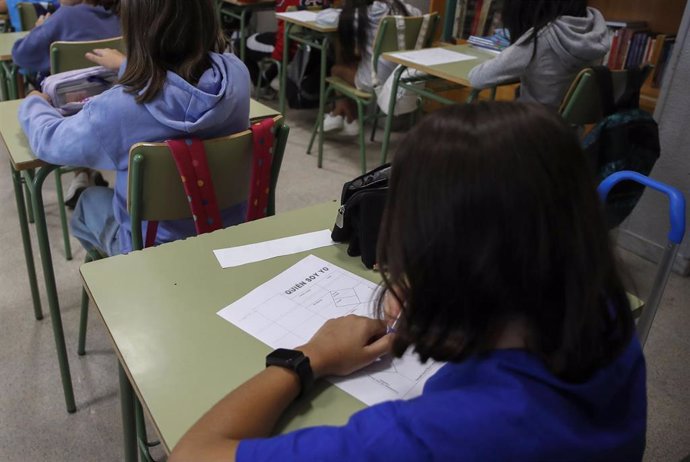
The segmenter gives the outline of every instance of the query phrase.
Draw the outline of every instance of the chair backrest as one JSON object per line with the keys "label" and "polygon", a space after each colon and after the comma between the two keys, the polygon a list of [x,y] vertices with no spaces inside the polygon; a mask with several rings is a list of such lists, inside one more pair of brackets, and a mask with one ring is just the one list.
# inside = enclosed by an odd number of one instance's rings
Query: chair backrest
{"label": "chair backrest", "polygon": [[124,52],[124,43],[122,37],[116,37],[102,40],[88,41],[76,41],[72,42],[62,41],[53,42],[50,47],[50,56],[51,74],[63,72],[95,66],[94,63],[85,58],[85,54],[96,48],[113,48]]}
{"label": "chair backrest", "polygon": [[[398,38],[398,29],[396,25],[397,16],[385,16],[379,24],[373,50],[373,64],[376,69],[379,56],[384,53],[390,52],[401,51]],[[405,25],[404,34],[405,50],[414,50],[424,20],[424,16],[411,16],[402,18]],[[437,12],[433,12],[429,16],[426,33],[422,40],[422,47],[430,47],[432,43],[439,21],[439,16]]]}
{"label": "chair backrest", "polygon": [[38,18],[34,5],[30,2],[18,2],[16,7],[18,11],[22,30],[25,31],[29,31],[35,27],[35,24]]}
{"label": "chair backrest", "polygon": [[[192,213],[174,160],[166,143],[137,143],[130,149],[128,179],[128,210],[131,218],[133,249],[142,249],[141,221],[154,221],[175,220],[191,218]],[[252,135],[251,129],[236,134],[204,141],[205,150],[218,205],[221,210],[247,200],[249,192],[253,150]],[[276,128],[267,215],[273,215],[275,211],[275,190],[289,131],[289,127],[283,123],[282,115],[274,118]]]}
{"label": "chair backrest", "polygon": [[[565,121],[572,125],[584,125],[595,124],[603,119],[604,113],[601,102],[601,96],[599,86],[593,71],[591,68],[586,68],[577,75],[562,102],[560,112]],[[625,91],[628,78],[628,70],[613,70],[611,74],[613,82],[613,92],[614,100],[618,101]],[[644,70],[643,81],[648,76],[652,66],[648,66]]]}

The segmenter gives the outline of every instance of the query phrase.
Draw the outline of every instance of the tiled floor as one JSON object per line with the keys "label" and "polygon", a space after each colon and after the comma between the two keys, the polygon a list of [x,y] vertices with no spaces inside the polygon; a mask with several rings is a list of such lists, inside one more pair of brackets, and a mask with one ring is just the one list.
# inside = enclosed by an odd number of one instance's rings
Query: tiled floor
{"label": "tiled floor", "polygon": [[[55,357],[53,336],[48,317],[38,323],[33,317],[10,178],[7,167],[0,170],[0,209],[5,219],[0,222],[0,294],[0,460],[5,462],[24,461],[121,461],[121,433],[115,357],[100,318],[92,312],[90,319],[87,357],[77,357],[76,350],[80,288],[78,268],[84,255],[75,240],[74,260],[68,262],[64,259],[60,241],[54,190],[49,180],[46,194],[46,204],[64,326],[67,339],[78,410],[74,415],[66,414]],[[672,276],[646,349],[649,371],[649,420],[647,461],[676,461],[690,453],[690,370],[687,366],[690,355],[690,338],[686,330],[690,325],[690,280]],[[338,198],[342,184],[359,173],[357,146],[355,139],[331,138],[325,145],[324,169],[317,169],[315,156],[307,156],[305,152],[314,115],[314,111],[290,111],[288,120],[292,129],[278,187],[277,206],[279,212]],[[648,291],[655,265],[622,251],[625,265],[643,295]],[[371,167],[378,165],[380,143],[369,144],[368,162]]]}

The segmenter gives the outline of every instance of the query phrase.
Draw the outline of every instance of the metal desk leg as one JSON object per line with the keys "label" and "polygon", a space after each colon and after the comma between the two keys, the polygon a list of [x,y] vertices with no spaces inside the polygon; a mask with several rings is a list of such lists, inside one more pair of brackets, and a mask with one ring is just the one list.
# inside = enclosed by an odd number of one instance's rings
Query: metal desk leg
{"label": "metal desk leg", "polygon": [[123,427],[124,445],[124,458],[125,462],[135,462],[138,460],[136,434],[136,427],[134,409],[134,395],[132,387],[126,374],[120,362],[118,361],[119,384],[120,388],[121,414]]}
{"label": "metal desk leg", "polygon": [[320,103],[317,118],[317,122],[319,125],[319,147],[318,168],[322,167],[323,135],[323,122],[325,110],[326,83],[327,71],[327,55],[329,47],[329,38],[326,34],[321,41],[320,75],[319,98]]}
{"label": "metal desk leg", "polygon": [[53,267],[43,203],[42,192],[42,187],[46,178],[56,167],[52,165],[46,165],[37,170],[33,183],[30,175],[24,175],[24,179],[28,183],[32,198],[33,207],[35,214],[36,230],[44,275],[46,290],[59,365],[67,411],[72,414],[76,409],[69,365],[66,348]]}
{"label": "metal desk leg", "polygon": [[34,309],[35,317],[38,320],[43,319],[43,316],[38,288],[31,241],[29,231],[23,191],[22,186],[22,181],[20,173],[11,166],[13,183],[21,234],[30,287]]}
{"label": "metal desk leg", "polygon": [[397,68],[394,74],[393,84],[391,90],[388,112],[386,116],[385,127],[382,144],[381,155],[381,164],[386,163],[390,135],[396,102],[396,98],[398,85],[401,75],[406,68],[402,65]]}
{"label": "metal desk leg", "polygon": [[7,82],[4,70],[4,66],[0,65],[0,101],[5,101],[9,100],[9,96],[7,86]]}
{"label": "metal desk leg", "polygon": [[246,40],[247,16],[250,11],[249,8],[243,8],[240,15],[240,58],[243,62],[245,61],[246,45]]}
{"label": "metal desk leg", "polygon": [[[26,202],[26,207],[28,219],[28,222],[32,224],[34,223],[34,217],[33,206],[31,202],[31,195],[28,184],[27,182],[24,182],[24,187]],[[35,172],[31,169],[26,171],[26,174],[30,176],[31,180],[32,184]]]}
{"label": "metal desk leg", "polygon": [[292,27],[292,23],[284,21],[283,55],[282,64],[280,70],[280,80],[279,103],[279,112],[285,116],[286,112],[286,90],[287,68],[289,60],[289,32]]}

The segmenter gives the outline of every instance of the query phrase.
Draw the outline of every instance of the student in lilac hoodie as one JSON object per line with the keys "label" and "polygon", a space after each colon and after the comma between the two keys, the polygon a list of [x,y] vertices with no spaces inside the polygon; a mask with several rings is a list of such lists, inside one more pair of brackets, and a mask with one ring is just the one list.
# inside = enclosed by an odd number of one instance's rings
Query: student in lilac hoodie
{"label": "student in lilac hoodie", "polygon": [[119,20],[115,11],[117,4],[117,0],[61,0],[61,7],[54,14],[41,17],[36,26],[28,35],[14,44],[12,51],[13,60],[17,65],[26,70],[39,73],[46,77],[50,72],[50,44],[56,41],[80,41],[105,39],[121,35]]}
{"label": "student in lilac hoodie", "polygon": [[[34,153],[41,159],[50,163],[116,171],[115,189],[95,186],[86,189],[79,199],[72,218],[72,232],[87,249],[98,249],[112,255],[131,251],[131,233],[130,218],[126,209],[128,157],[129,148],[137,142],[155,141],[192,136],[207,138],[223,136],[247,129],[249,125],[249,74],[243,63],[232,54],[224,54],[225,42],[218,21],[214,0],[122,0],[120,12],[123,36],[127,45],[127,60],[115,50],[96,50],[86,55],[98,64],[121,70],[119,84],[88,102],[82,111],[72,117],[64,117],[38,92],[32,92],[20,107],[19,118]],[[194,235],[195,229],[192,220],[161,222],[157,236],[158,244]],[[239,203],[221,212],[224,227],[244,221],[246,203]]]}

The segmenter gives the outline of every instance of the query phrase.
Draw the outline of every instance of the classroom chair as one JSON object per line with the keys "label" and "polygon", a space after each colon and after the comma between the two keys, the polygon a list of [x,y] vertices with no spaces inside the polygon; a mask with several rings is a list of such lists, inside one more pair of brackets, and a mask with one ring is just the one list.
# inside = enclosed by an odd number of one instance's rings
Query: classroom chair
{"label": "classroom chair", "polygon": [[[418,41],[420,33],[426,33],[421,39],[422,47],[429,47],[435,36],[439,18],[438,13],[431,13],[430,15],[405,17],[387,16],[381,20],[376,34],[372,62],[375,74],[378,66],[379,58],[382,54],[401,50],[398,40],[398,29],[395,22],[399,19],[403,19],[405,25],[404,34],[405,49],[409,50],[414,49]],[[376,93],[358,89],[339,77],[327,77],[326,96],[319,103],[321,107],[319,113],[326,114],[324,108],[331,95],[337,91],[341,96],[353,100],[357,105],[357,121],[359,125],[359,156],[363,174],[367,172],[366,149],[364,137],[365,110],[372,104],[377,107],[373,118],[378,119],[380,111],[376,102]],[[323,163],[323,119],[317,120],[313,130],[307,154],[311,153],[311,149],[317,129],[319,133],[319,150],[318,165],[320,169]],[[421,29],[426,16],[428,21],[426,30]]]}
{"label": "classroom chair", "polygon": [[[97,48],[113,48],[124,52],[124,43],[121,36],[109,39],[90,41],[77,41],[73,42],[61,41],[53,42],[50,46],[50,60],[51,74],[55,74],[63,72],[95,66],[95,64],[85,58],[85,53]],[[56,190],[66,258],[71,261],[71,250],[62,183],[62,175],[75,170],[73,167],[60,167],[55,170]]]}
{"label": "classroom chair", "polygon": [[30,2],[19,2],[16,6],[18,11],[21,25],[23,31],[29,31],[33,29],[38,18],[34,4]]}
{"label": "classroom chair", "polygon": [[[591,68],[585,68],[575,78],[563,100],[559,112],[566,122],[574,126],[583,126],[599,123],[603,118],[603,112],[599,87],[594,72]],[[628,80],[629,70],[613,70],[612,75],[614,97],[616,101],[624,94]],[[652,65],[643,67],[643,83],[652,69]]]}
{"label": "classroom chair", "polygon": [[[137,143],[130,150],[128,181],[128,201],[127,206],[131,219],[133,250],[140,250],[144,248],[142,225],[144,221],[158,221],[187,219],[193,216],[174,160],[166,143]],[[248,199],[252,165],[253,144],[252,131],[246,130],[237,134],[203,141],[218,205],[221,210]],[[283,116],[276,116],[275,121],[275,136],[268,202],[266,216],[275,215],[275,191],[290,128],[283,123]],[[149,443],[147,439],[143,409],[139,401],[135,398],[135,416],[139,449],[143,460],[149,461],[153,460],[148,450],[159,443]],[[84,356],[89,302],[88,293],[83,288],[79,332],[78,354]],[[86,262],[97,260],[108,256],[92,251],[86,255]]]}

